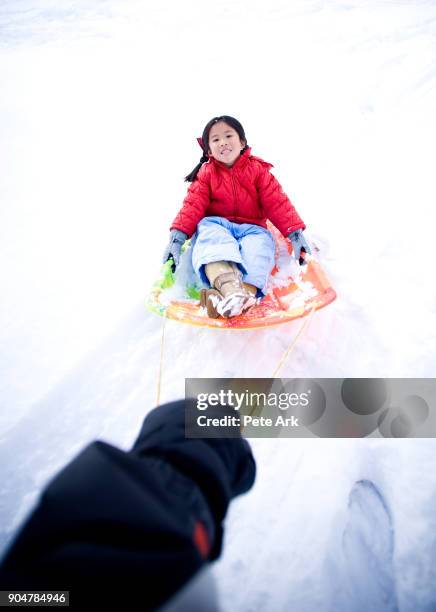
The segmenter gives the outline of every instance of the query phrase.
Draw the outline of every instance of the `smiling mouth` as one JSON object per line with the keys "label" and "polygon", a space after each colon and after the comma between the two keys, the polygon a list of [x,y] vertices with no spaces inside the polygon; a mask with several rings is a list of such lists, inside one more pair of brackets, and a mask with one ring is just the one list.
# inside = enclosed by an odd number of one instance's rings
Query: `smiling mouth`
{"label": "smiling mouth", "polygon": [[227,149],[226,149],[222,151],[221,150],[221,155],[224,155],[226,153],[231,153],[231,150]]}

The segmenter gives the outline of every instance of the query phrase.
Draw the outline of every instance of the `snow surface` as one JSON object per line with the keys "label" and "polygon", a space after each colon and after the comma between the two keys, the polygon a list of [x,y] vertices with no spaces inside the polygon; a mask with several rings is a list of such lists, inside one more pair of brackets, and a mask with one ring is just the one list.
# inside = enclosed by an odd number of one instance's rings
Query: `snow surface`
{"label": "snow surface", "polygon": [[[338,301],[316,314],[280,374],[284,377],[434,377],[436,358],[436,287],[433,276],[435,216],[434,144],[436,140],[436,5],[433,1],[353,0],[237,0],[144,2],[139,0],[3,0],[0,6],[0,346],[0,545],[3,550],[50,477],[88,442],[98,437],[128,449],[147,411],[155,405],[162,320],[143,309],[144,300],[159,267],[169,225],[187,189],[182,179],[201,156],[195,139],[210,116],[229,113],[242,119],[253,153],[275,164],[275,173],[308,225],[307,236],[320,247],[320,258],[338,293]],[[436,610],[436,443],[432,440],[263,440],[253,440],[259,475],[253,491],[233,503],[228,517],[224,555],[213,567],[223,611],[371,609],[362,599],[368,585],[378,610],[425,611]],[[298,330],[299,321],[271,330],[235,332],[199,329],[167,322],[162,390],[162,401],[182,397],[185,377],[269,377]],[[386,542],[368,554],[374,542]]]}

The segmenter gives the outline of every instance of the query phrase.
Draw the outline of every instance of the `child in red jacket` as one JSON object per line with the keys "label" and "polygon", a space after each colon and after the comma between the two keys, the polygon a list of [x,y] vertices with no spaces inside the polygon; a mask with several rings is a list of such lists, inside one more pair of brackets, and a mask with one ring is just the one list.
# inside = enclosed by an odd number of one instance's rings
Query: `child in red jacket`
{"label": "child in red jacket", "polygon": [[164,255],[164,263],[172,257],[174,270],[179,262],[181,249],[186,239],[192,236],[192,261],[194,269],[201,279],[212,288],[201,291],[201,302],[210,317],[228,317],[239,315],[256,303],[256,296],[265,294],[268,279],[274,264],[275,246],[273,238],[266,225],[267,218],[292,242],[295,258],[303,264],[303,253],[312,253],[302,233],[305,225],[277,180],[269,171],[272,165],[252,155],[242,126],[238,120],[229,116],[214,117],[205,127],[201,138],[197,140],[204,151],[200,162],[185,179],[191,183],[181,209],[171,225],[170,240]]}

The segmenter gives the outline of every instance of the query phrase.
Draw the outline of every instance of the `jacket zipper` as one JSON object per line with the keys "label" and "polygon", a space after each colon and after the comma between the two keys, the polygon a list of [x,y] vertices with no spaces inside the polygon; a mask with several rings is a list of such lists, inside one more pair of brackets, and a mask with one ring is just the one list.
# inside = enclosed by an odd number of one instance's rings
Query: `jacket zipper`
{"label": "jacket zipper", "polygon": [[232,169],[231,171],[230,169],[232,184],[232,185],[234,197],[234,216],[237,217],[238,217],[237,195],[236,190],[235,182]]}

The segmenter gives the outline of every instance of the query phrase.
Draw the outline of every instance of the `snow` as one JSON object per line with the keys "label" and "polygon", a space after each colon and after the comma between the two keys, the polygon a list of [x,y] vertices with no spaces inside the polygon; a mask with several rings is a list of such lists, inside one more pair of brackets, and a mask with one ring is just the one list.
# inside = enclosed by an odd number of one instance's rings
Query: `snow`
{"label": "snow", "polygon": [[[201,157],[196,140],[208,118],[225,112],[241,119],[254,154],[274,163],[274,172],[308,225],[306,236],[320,248],[320,259],[338,293],[338,300],[315,315],[279,374],[284,377],[434,377],[436,359],[436,286],[433,279],[435,203],[434,159],[436,91],[436,5],[429,1],[373,0],[217,1],[154,2],[102,0],[3,0],[0,9],[0,284],[2,297],[0,305],[0,545],[3,550],[50,477],[92,439],[99,438],[128,449],[146,412],[156,404],[162,321],[144,308],[146,294],[155,279],[170,224],[186,191],[183,177]],[[224,555],[213,567],[223,611],[336,609],[339,601],[349,610],[369,609],[355,594],[372,581],[374,567],[386,572],[389,598],[378,610],[427,611],[436,609],[436,469],[434,440],[287,440],[253,440],[259,474],[253,491],[233,503],[228,517]],[[270,330],[236,332],[195,328],[167,321],[161,391],[163,402],[183,396],[185,377],[269,377],[301,326],[299,321]],[[369,562],[355,544],[350,564],[344,557],[343,538],[364,544],[368,527],[354,500],[364,499],[382,540],[393,528],[393,558],[383,553]],[[359,481],[373,481],[389,512],[384,514],[371,489],[350,496]],[[346,587],[350,580],[358,586],[352,593]],[[362,583],[356,583],[356,562]]]}

